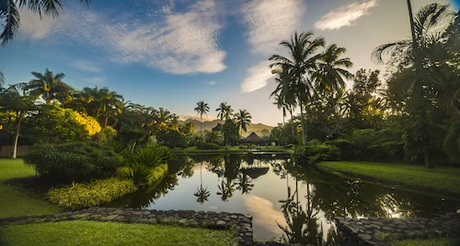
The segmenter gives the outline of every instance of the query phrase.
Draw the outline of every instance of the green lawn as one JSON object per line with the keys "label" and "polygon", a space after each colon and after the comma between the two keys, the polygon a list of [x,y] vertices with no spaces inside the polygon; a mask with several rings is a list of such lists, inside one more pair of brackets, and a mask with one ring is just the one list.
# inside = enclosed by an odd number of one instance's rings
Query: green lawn
{"label": "green lawn", "polygon": [[77,221],[68,221],[64,222],[53,222],[37,224],[20,225],[5,227],[2,232],[5,245],[21,245],[25,246],[30,245],[65,246],[76,245],[95,246],[99,245],[103,246],[108,245],[154,245],[158,246],[181,245],[211,245],[220,246],[232,244],[233,232],[228,230],[222,231],[197,228],[184,228],[172,226],[158,225],[134,224],[130,224],[111,222]]}
{"label": "green lawn", "polygon": [[389,240],[388,242],[393,246],[448,246],[453,245],[448,238],[433,238],[431,239],[417,239],[397,240]]}
{"label": "green lawn", "polygon": [[35,175],[35,171],[31,166],[25,165],[21,159],[0,159],[0,196],[2,200],[0,203],[0,218],[9,217],[13,217],[25,215],[37,215],[42,214],[55,213],[59,211],[57,206],[55,206],[39,198],[36,198],[25,192],[4,183],[8,179],[32,176]]}
{"label": "green lawn", "polygon": [[358,162],[333,161],[329,162],[322,162],[318,164],[321,167],[331,169],[348,174],[371,177],[382,181],[393,182],[411,186],[445,191],[453,193],[460,193],[460,168],[438,167],[434,169],[428,169],[423,166],[395,163]]}

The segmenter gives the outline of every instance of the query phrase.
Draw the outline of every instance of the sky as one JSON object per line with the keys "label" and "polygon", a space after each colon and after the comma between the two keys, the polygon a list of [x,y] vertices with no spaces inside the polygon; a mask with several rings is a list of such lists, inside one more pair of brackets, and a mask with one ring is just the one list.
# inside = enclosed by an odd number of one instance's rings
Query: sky
{"label": "sky", "polygon": [[[221,102],[226,102],[235,109],[246,109],[252,114],[252,123],[262,123],[274,126],[282,120],[282,114],[273,103],[274,99],[269,97],[276,85],[270,70],[268,58],[274,54],[285,55],[286,51],[278,43],[289,38],[295,32],[312,31],[315,35],[324,37],[327,45],[335,43],[347,49],[345,56],[350,58],[354,65],[349,71],[354,72],[361,68],[385,70],[385,66],[371,62],[370,55],[375,46],[407,38],[411,35],[405,0],[183,0],[137,0],[133,1],[111,0],[92,0],[89,6],[76,0],[63,1],[64,9],[56,20],[46,16],[40,19],[37,14],[27,10],[21,10],[21,27],[14,41],[9,45],[0,47],[0,70],[4,73],[7,83],[28,82],[32,77],[30,71],[44,72],[46,67],[56,73],[66,74],[64,81],[77,90],[87,87],[107,87],[122,95],[127,100],[156,108],[163,107],[184,118],[197,117],[193,110],[197,102],[202,100],[208,103],[211,109],[206,120],[213,120],[217,114],[215,110]],[[450,3],[452,8],[458,10],[458,1],[438,0],[412,0],[414,12],[418,11],[422,6],[434,2],[445,4]],[[348,82],[347,87],[351,88],[353,82]]]}

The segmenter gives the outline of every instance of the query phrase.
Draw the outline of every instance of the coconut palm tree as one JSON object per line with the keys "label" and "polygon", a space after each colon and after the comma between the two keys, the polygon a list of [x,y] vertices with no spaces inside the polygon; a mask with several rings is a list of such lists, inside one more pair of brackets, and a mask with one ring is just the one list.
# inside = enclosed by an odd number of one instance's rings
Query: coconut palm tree
{"label": "coconut palm tree", "polygon": [[98,104],[99,103],[101,110],[102,117],[104,118],[104,127],[107,127],[109,118],[117,114],[120,114],[122,110],[125,106],[123,96],[119,95],[115,91],[111,91],[107,88],[104,88],[100,90],[99,100]]}
{"label": "coconut palm tree", "polygon": [[233,114],[233,110],[230,105],[227,105],[227,102],[222,102],[219,107],[219,108],[216,109],[217,112],[219,112],[217,116],[221,121],[225,119],[226,120],[230,119],[232,114]]}
{"label": "coconut palm tree", "polygon": [[[25,8],[35,12],[42,16],[42,14],[48,15],[54,18],[59,16],[59,13],[62,8],[62,4],[60,0],[0,0],[0,21],[3,22],[3,31],[0,35],[0,40],[2,45],[6,45],[13,40],[16,32],[19,28],[20,24],[20,13],[19,9]],[[85,2],[89,5],[90,0],[81,0],[81,2]]]}
{"label": "coconut palm tree", "polygon": [[316,64],[321,55],[317,53],[317,49],[324,46],[324,39],[320,37],[313,38],[313,32],[304,32],[299,35],[296,31],[289,41],[287,40],[281,42],[280,45],[288,49],[288,55],[287,57],[275,54],[270,57],[269,60],[274,62],[269,66],[272,68],[286,70],[290,77],[289,82],[280,86],[288,86],[287,91],[289,91],[289,100],[296,100],[296,105],[300,105],[303,143],[305,144],[307,140],[307,136],[306,125],[304,121],[304,107],[310,100],[314,91],[313,80],[311,77],[316,69]]}
{"label": "coconut palm tree", "polygon": [[0,104],[2,105],[1,110],[10,111],[15,112],[17,116],[16,121],[16,126],[12,145],[13,149],[12,158],[17,158],[17,148],[22,119],[23,119],[28,112],[36,108],[34,103],[36,99],[36,96],[30,94],[27,88],[27,83],[19,83],[9,87],[0,94]]}
{"label": "coconut palm tree", "polygon": [[203,121],[202,119],[203,115],[207,115],[207,111],[208,113],[210,108],[209,108],[208,104],[203,101],[201,101],[197,103],[197,107],[194,108],[195,111],[200,115],[201,129],[201,136],[203,135],[203,131],[202,127],[203,125]]}
{"label": "coconut palm tree", "polygon": [[346,51],[346,49],[342,47],[337,47],[337,44],[332,44],[326,49],[318,59],[317,68],[314,74],[315,83],[316,89],[320,91],[325,91],[340,92],[346,85],[344,78],[350,80],[354,77],[353,74],[344,69],[351,68],[353,64],[349,58],[340,58]]}
{"label": "coconut palm tree", "polygon": [[241,109],[234,115],[236,123],[236,124],[240,130],[240,135],[243,131],[247,132],[247,125],[248,127],[251,123],[252,116],[250,114],[246,109]]}
{"label": "coconut palm tree", "polygon": [[197,202],[198,202],[201,204],[203,204],[206,200],[207,202],[210,195],[210,193],[207,189],[207,187],[205,188],[203,188],[202,171],[202,162],[200,162],[200,186],[194,194],[197,198]]}
{"label": "coconut palm tree", "polygon": [[61,73],[55,74],[46,67],[44,74],[36,72],[31,72],[35,78],[30,81],[27,89],[32,91],[30,93],[37,96],[41,96],[46,102],[48,104],[53,100],[57,100],[62,103],[64,103],[71,99],[70,94],[73,89],[69,85],[62,81],[66,74]]}

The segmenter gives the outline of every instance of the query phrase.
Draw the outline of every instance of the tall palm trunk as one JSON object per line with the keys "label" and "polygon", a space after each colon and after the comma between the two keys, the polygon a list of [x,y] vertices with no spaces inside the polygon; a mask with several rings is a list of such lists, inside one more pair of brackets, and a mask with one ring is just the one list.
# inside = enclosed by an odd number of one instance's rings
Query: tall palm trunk
{"label": "tall palm trunk", "polygon": [[294,142],[296,138],[295,137],[295,133],[294,124],[292,123],[293,121],[293,112],[291,111],[290,112],[291,124],[292,122],[291,127],[292,135]]}
{"label": "tall palm trunk", "polygon": [[203,126],[202,113],[200,116],[200,120],[201,124],[200,129],[201,133],[201,137],[203,137],[203,132],[202,128],[203,130]]}
{"label": "tall palm trunk", "polygon": [[[422,60],[420,56],[420,52],[417,43],[417,39],[415,31],[415,27],[413,13],[412,11],[411,0],[407,0],[407,4],[410,23],[411,30],[412,44],[413,53],[414,57],[415,73],[415,84],[418,85],[414,87],[417,89],[413,92],[415,98],[419,98],[424,101],[423,97],[422,80],[421,82],[422,77],[420,73],[422,72],[423,68],[422,64]],[[427,144],[423,149],[423,155],[426,168],[434,168],[431,156],[428,142]],[[416,113],[418,116],[415,120],[425,120],[424,114],[425,110],[422,107],[418,108]]]}
{"label": "tall palm trunk", "polygon": [[17,152],[18,142],[19,137],[20,127],[24,113],[24,111],[20,111],[18,116],[15,133],[13,141],[13,150],[12,157],[14,160],[17,156]]}
{"label": "tall palm trunk", "polygon": [[307,132],[306,126],[307,128],[305,121],[304,123],[304,119],[303,104],[300,100],[301,119],[302,131],[302,137],[303,145],[305,145],[307,140],[307,135],[306,130]]}
{"label": "tall palm trunk", "polygon": [[108,122],[109,116],[107,116],[105,117],[104,128],[107,128],[108,124]]}

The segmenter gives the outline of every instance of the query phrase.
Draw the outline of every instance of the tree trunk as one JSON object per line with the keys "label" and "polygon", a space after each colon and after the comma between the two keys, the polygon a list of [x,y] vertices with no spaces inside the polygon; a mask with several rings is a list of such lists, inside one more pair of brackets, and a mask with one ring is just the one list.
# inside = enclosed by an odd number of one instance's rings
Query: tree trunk
{"label": "tree trunk", "polygon": [[303,105],[301,101],[300,103],[301,117],[302,134],[302,137],[303,145],[305,145],[307,141],[306,129],[306,125],[304,121]]}
{"label": "tree trunk", "polygon": [[109,116],[107,116],[105,117],[104,128],[107,128],[108,124],[108,122]]}
{"label": "tree trunk", "polygon": [[202,115],[200,115],[200,120],[201,124],[200,128],[201,130],[200,129],[201,133],[201,137],[203,137],[203,129],[202,131],[203,124]]}
{"label": "tree trunk", "polygon": [[16,127],[15,133],[13,141],[13,149],[12,158],[15,159],[16,159],[17,155],[17,151],[18,141],[20,129],[21,122],[23,117],[24,111],[20,111],[19,114],[17,122]]}
{"label": "tree trunk", "polygon": [[293,114],[294,113],[290,112],[291,118],[291,127],[293,140],[295,141],[296,137],[295,136],[295,131],[293,121]]}
{"label": "tree trunk", "polygon": [[430,169],[434,168],[434,164],[431,159],[430,151],[429,151],[428,147],[425,147],[423,152],[425,165],[427,169],[428,168]]}

